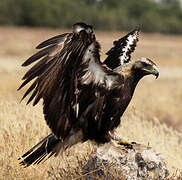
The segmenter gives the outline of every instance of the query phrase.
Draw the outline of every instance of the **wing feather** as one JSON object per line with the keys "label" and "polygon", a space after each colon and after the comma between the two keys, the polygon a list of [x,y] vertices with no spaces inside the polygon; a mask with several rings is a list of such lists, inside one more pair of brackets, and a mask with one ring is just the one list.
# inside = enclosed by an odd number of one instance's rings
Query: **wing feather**
{"label": "wing feather", "polygon": [[36,95],[38,91],[38,88],[36,87],[32,94],[27,102],[27,105],[31,102]]}
{"label": "wing feather", "polygon": [[34,55],[32,56],[23,63],[23,66],[26,66],[34,62],[39,60],[23,77],[24,82],[22,84],[18,89],[19,90],[34,79],[33,83],[24,94],[23,99],[31,92],[34,91],[28,100],[27,104],[34,100],[33,105],[37,104],[42,97],[43,99],[44,110],[45,119],[54,134],[59,138],[65,138],[73,124],[73,122],[76,118],[75,114],[73,107],[74,102],[76,102],[76,97],[75,92],[77,84],[76,75],[80,65],[82,62],[84,53],[89,45],[93,41],[95,41],[95,37],[85,31],[80,31],[82,32],[74,34],[72,33],[68,33],[54,37],[44,42],[37,46],[37,49],[44,48]]}
{"label": "wing feather", "polygon": [[[33,84],[32,82],[32,84],[25,93],[22,98],[21,101],[35,88],[37,84],[36,80]],[[21,86],[20,85],[20,87],[21,87]]]}
{"label": "wing feather", "polygon": [[39,44],[36,48],[36,49],[40,49],[53,44],[60,44],[64,42],[65,41],[65,37],[69,36],[73,33],[63,33],[65,34],[58,35],[51,38]]}
{"label": "wing feather", "polygon": [[22,65],[23,66],[27,66],[34,62],[38,60],[49,53],[50,51],[51,53],[52,49],[56,46],[52,45],[51,47],[47,47],[47,48],[41,50],[26,60]]}
{"label": "wing feather", "polygon": [[[22,65],[23,66],[27,66],[45,56],[46,56],[50,57],[58,55],[64,46],[64,44],[67,40],[67,44],[68,43],[70,39],[71,39],[73,34],[71,33],[64,33],[66,34],[59,35],[50,39],[46,41],[44,41],[44,42],[37,46],[37,49],[45,48],[41,50],[33,55],[25,61]],[[46,47],[47,46],[49,47]]]}
{"label": "wing feather", "polygon": [[36,77],[37,76],[36,73],[36,72],[40,72],[40,70],[44,68],[46,66],[47,60],[50,58],[47,56],[44,58],[36,64],[29,70],[28,70],[24,76],[23,76],[22,80],[23,80],[31,76],[32,76],[33,73]]}
{"label": "wing feather", "polygon": [[131,57],[131,53],[134,51],[138,41],[139,31],[140,33],[140,28],[138,27],[123,37],[118,40],[113,42],[113,46],[114,45],[106,54],[108,55],[104,62],[109,68],[114,69],[124,64],[125,63],[129,62]]}

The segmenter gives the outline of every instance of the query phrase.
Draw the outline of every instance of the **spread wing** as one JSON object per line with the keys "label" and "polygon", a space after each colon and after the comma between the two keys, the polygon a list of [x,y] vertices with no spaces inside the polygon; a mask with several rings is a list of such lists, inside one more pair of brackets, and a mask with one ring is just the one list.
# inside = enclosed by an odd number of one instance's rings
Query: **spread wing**
{"label": "spread wing", "polygon": [[140,33],[140,28],[137,28],[135,29],[120,39],[116,41],[113,42],[113,46],[114,45],[106,54],[108,55],[104,62],[109,68],[113,69],[117,68],[117,67],[122,65],[127,62],[130,61],[131,55],[132,52],[134,51],[138,41],[139,31]]}
{"label": "spread wing", "polygon": [[[37,49],[44,48],[26,60],[22,65],[23,66],[27,66],[34,62],[39,60],[40,61],[36,64],[29,70],[27,72],[23,77],[22,80],[24,80],[24,81],[20,87],[19,86],[18,90],[25,86],[28,83],[33,79],[39,77],[48,71],[51,65],[55,64],[55,63],[60,55],[60,53],[65,45],[69,43],[70,42],[73,35],[71,32],[70,34],[66,33],[68,34],[64,34],[57,36],[56,36],[43,42],[37,46]],[[33,83],[24,95],[22,99],[22,100],[34,89],[37,84],[37,80],[35,83]],[[27,103],[27,104],[31,101],[32,101],[36,94],[35,95],[31,97]],[[34,104],[35,106],[36,102],[34,102]]]}
{"label": "spread wing", "polygon": [[24,62],[22,66],[26,66],[36,61],[39,61],[24,75],[23,79],[24,81],[18,90],[25,86],[28,83],[33,80],[34,80],[28,89],[25,93],[22,99],[24,99],[28,94],[32,92],[32,93],[27,103],[33,101],[33,105],[36,105],[42,97],[43,100],[45,119],[54,134],[58,137],[65,138],[69,131],[72,125],[76,118],[75,114],[74,105],[76,101],[76,95],[77,85],[78,81],[77,72],[82,61],[84,53],[89,45],[96,40],[92,33],[90,34],[83,30],[81,32],[77,33],[64,34],[50,39],[40,44],[37,48],[44,48]]}

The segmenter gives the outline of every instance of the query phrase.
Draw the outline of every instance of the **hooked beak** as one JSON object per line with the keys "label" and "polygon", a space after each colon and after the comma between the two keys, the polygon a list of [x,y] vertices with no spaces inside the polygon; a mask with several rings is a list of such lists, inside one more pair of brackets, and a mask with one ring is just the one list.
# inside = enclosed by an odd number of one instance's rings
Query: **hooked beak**
{"label": "hooked beak", "polygon": [[155,77],[156,75],[156,80],[159,76],[159,71],[157,67],[155,65],[155,67],[152,73]]}
{"label": "hooked beak", "polygon": [[152,75],[156,76],[156,80],[159,76],[159,71],[156,65],[153,65],[151,69],[145,69],[147,68],[142,69],[150,73],[150,74],[154,74]]}

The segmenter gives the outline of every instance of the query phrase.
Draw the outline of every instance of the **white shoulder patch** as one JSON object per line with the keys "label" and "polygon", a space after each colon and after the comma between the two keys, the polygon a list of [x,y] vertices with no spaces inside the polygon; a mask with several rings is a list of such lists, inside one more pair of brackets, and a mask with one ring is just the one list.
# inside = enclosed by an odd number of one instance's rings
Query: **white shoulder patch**
{"label": "white shoulder patch", "polygon": [[137,36],[132,34],[130,34],[127,38],[126,42],[127,42],[125,47],[122,49],[123,53],[121,57],[120,55],[120,62],[122,66],[126,60],[127,61],[129,57],[128,56],[128,52],[131,51],[131,46],[135,43],[133,42],[137,40]]}

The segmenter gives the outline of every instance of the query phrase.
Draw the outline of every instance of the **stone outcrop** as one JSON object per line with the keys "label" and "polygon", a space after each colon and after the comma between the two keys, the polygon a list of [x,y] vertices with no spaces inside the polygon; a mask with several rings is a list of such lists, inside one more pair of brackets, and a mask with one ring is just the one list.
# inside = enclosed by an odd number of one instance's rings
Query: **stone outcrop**
{"label": "stone outcrop", "polygon": [[102,145],[98,148],[95,152],[91,154],[88,161],[84,164],[83,170],[84,176],[86,180],[90,180],[98,178],[101,179],[107,179],[107,180],[111,179],[126,180],[155,180],[159,179],[161,180],[165,179],[169,172],[165,161],[162,155],[158,153],[150,147],[138,144],[133,144],[132,148],[121,146],[116,146],[113,142]]}

